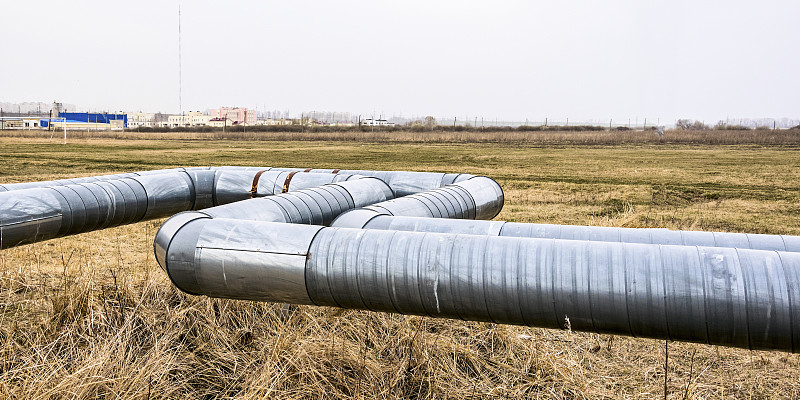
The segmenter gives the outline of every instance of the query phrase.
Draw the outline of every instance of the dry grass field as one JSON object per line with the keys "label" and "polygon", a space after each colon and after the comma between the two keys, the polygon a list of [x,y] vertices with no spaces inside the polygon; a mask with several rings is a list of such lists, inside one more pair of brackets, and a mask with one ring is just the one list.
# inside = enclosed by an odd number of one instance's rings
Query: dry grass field
{"label": "dry grass field", "polygon": [[[483,398],[615,399],[800,398],[800,356],[775,352],[759,352],[704,345],[335,309],[214,299],[185,295],[174,288],[152,257],[152,239],[162,221],[153,221],[0,251],[0,398],[24,399],[109,398],[159,399],[352,398],[478,399]],[[707,133],[665,139],[573,141],[574,137],[520,140],[445,137],[438,140],[393,139],[381,136],[360,138],[257,137],[222,140],[197,134],[154,134],[72,135],[67,146],[24,132],[0,136],[0,183],[40,180],[180,166],[237,165],[467,172],[495,177],[506,192],[506,206],[498,219],[526,222],[800,234],[800,142],[796,136],[772,138],[731,135],[708,139]]]}

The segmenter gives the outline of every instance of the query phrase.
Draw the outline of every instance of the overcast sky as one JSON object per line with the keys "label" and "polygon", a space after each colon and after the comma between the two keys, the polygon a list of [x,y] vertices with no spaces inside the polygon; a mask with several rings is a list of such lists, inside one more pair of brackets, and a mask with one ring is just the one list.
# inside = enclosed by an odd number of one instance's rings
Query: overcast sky
{"label": "overcast sky", "polygon": [[[729,117],[800,117],[800,3],[796,1],[441,1],[182,1],[182,110],[203,110],[224,105],[296,112],[315,110],[394,114],[498,118],[502,120],[542,119],[603,120],[696,118],[714,122]],[[0,101],[12,102],[57,100],[96,110],[178,112],[178,1],[2,1],[0,5]]]}

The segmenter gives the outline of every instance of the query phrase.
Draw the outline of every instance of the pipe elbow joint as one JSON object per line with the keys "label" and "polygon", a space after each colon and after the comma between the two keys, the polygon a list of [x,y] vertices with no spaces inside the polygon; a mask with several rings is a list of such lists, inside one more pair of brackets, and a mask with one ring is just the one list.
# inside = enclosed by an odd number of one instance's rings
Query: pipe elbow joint
{"label": "pipe elbow joint", "polygon": [[476,213],[475,219],[486,220],[490,220],[497,216],[503,208],[504,202],[504,193],[500,185],[493,179],[483,176],[476,176],[454,184],[454,185],[467,190],[472,197],[475,203]]}

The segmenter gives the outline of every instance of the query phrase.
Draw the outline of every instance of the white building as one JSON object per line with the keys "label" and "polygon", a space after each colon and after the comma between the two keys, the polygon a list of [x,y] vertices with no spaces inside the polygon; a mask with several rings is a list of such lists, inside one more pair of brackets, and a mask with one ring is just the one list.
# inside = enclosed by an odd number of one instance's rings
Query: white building
{"label": "white building", "polygon": [[288,120],[284,118],[276,119],[270,118],[266,118],[268,119],[258,120],[255,125],[292,125],[293,121],[292,120]]}
{"label": "white building", "polygon": [[128,128],[151,127],[156,126],[155,121],[155,114],[151,113],[131,113],[127,114]]}
{"label": "white building", "polygon": [[361,125],[366,126],[391,126],[389,127],[395,126],[395,124],[387,121],[388,120],[382,119],[374,119],[368,118],[370,119],[365,119],[361,121]]}
{"label": "white building", "polygon": [[213,117],[208,115],[204,115],[201,111],[191,111],[184,115],[171,115],[167,118],[167,122],[166,126],[171,128],[180,127],[185,127],[204,126],[209,124]]}
{"label": "white building", "polygon": [[228,118],[224,118],[216,117],[217,118],[213,118],[209,121],[209,125],[213,127],[222,127],[222,128],[234,125],[234,121]]}

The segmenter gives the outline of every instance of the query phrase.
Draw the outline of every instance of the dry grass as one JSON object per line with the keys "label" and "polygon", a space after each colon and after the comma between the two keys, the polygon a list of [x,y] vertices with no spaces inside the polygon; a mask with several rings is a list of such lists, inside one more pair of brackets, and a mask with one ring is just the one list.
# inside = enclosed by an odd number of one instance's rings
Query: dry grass
{"label": "dry grass", "polygon": [[[24,399],[50,398],[455,398],[664,398],[665,342],[651,340],[333,309],[192,297],[175,290],[153,259],[152,240],[160,221],[153,221],[0,251],[0,397]],[[754,146],[715,146],[651,145],[554,148],[495,144],[394,144],[323,142],[231,142],[227,141],[81,140],[65,146],[23,138],[0,138],[0,183],[187,165],[254,165],[464,171],[496,177],[504,187],[508,202],[500,218],[521,221],[627,226],[657,226],[800,234],[800,162],[795,149]],[[667,398],[797,398],[800,358],[795,355],[670,342],[666,366]]]}
{"label": "dry grass", "polygon": [[[174,140],[226,140],[249,141],[328,141],[398,143],[512,143],[530,145],[608,145],[641,144],[686,144],[731,145],[749,144],[764,145],[800,145],[800,130],[712,130],[692,131],[670,130],[661,138],[652,131],[535,131],[500,130],[483,131],[479,130],[415,132],[411,131],[388,131],[384,130],[370,131],[347,130],[341,131],[327,131],[310,129],[303,132],[271,132],[241,131],[187,132],[169,131],[140,133],[134,130],[126,131],[68,131],[68,137],[76,139]],[[0,137],[37,138],[49,138],[52,134],[45,131],[0,131]],[[55,141],[63,140],[63,132],[57,131],[52,133]]]}

